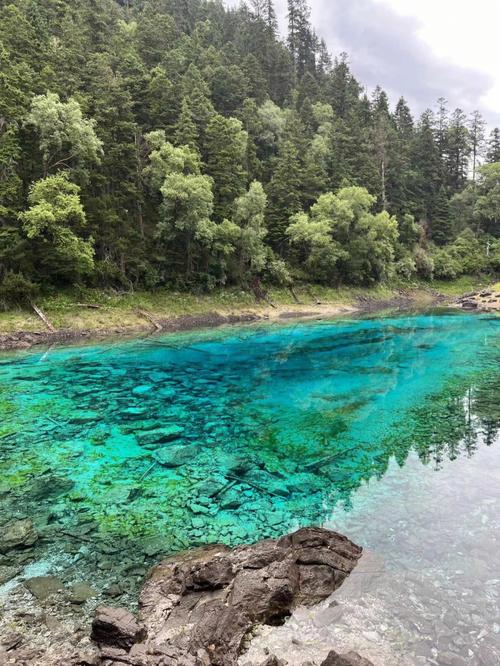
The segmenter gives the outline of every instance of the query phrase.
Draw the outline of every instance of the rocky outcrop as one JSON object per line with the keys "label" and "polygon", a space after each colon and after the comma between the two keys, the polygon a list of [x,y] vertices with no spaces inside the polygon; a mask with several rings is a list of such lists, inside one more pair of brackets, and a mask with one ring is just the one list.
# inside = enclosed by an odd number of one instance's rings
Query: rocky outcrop
{"label": "rocky outcrop", "polygon": [[132,648],[133,645],[142,641],[146,636],[145,629],[138,622],[132,613],[124,609],[118,608],[113,608],[101,607],[96,610],[96,614],[92,626],[92,634],[93,640],[102,646],[106,646],[128,651]]}
{"label": "rocky outcrop", "polygon": [[30,519],[24,519],[20,520],[15,520],[8,523],[1,528],[0,537],[0,553],[5,553],[13,549],[30,547],[37,541],[38,535]]}
{"label": "rocky outcrop", "polygon": [[198,549],[166,560],[153,569],[141,592],[139,621],[124,610],[100,608],[93,623],[93,639],[100,647],[103,666],[127,664],[134,666],[231,666],[236,664],[248,632],[257,624],[280,624],[298,604],[313,605],[323,600],[339,587],[355,567],[362,550],[346,538],[334,532],[317,528],[307,528],[277,540],[269,540],[231,550],[222,546]]}

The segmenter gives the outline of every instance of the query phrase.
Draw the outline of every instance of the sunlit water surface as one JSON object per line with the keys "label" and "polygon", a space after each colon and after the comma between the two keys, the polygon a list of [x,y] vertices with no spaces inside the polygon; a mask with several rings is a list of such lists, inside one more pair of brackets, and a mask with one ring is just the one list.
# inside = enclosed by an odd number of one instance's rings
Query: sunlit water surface
{"label": "sunlit water surface", "polygon": [[171,336],[110,345],[25,352],[0,356],[0,523],[13,516],[31,516],[43,536],[29,557],[53,563],[69,577],[128,577],[137,585],[145,568],[163,554],[209,542],[242,543],[283,534],[301,525],[322,524],[344,532],[368,550],[357,573],[341,591],[342,611],[330,604],[320,619],[300,616],[271,636],[284,648],[294,628],[313,643],[302,648],[313,653],[330,641],[350,647],[349,636],[380,664],[497,664],[499,634],[498,587],[500,576],[499,521],[500,320],[489,316],[436,312],[407,316],[232,329]]}

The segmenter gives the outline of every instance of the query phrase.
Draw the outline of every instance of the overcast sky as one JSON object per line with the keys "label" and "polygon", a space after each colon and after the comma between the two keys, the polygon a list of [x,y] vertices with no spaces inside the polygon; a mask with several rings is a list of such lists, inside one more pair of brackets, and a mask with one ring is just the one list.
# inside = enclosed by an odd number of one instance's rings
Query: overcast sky
{"label": "overcast sky", "polygon": [[[312,22],[318,34],[326,39],[332,53],[347,52],[354,72],[358,79],[371,90],[377,83],[387,90],[394,102],[402,93],[416,112],[433,105],[439,96],[445,96],[453,107],[460,106],[465,112],[480,109],[491,124],[500,124],[500,3],[496,0],[476,0],[472,3],[458,0],[310,0],[312,11]],[[285,26],[286,0],[274,0],[283,27]],[[241,0],[226,0],[228,4],[237,5]]]}

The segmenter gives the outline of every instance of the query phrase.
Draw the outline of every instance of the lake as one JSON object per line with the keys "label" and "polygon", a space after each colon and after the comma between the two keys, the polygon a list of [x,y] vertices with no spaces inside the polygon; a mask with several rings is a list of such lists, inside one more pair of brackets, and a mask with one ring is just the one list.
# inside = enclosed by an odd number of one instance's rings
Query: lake
{"label": "lake", "polygon": [[[303,525],[324,525],[345,533],[367,550],[367,564],[340,590],[346,612],[316,626],[319,636],[335,636],[339,643],[354,635],[380,663],[495,664],[499,638],[498,578],[500,569],[499,531],[500,318],[450,311],[435,311],[394,316],[231,328],[90,346],[48,349],[0,355],[0,523],[12,517],[31,517],[41,537],[32,549],[12,556],[6,564],[17,567],[18,575],[0,586],[1,600],[23,576],[56,572],[66,583],[90,579],[99,591],[120,580],[123,588],[118,603],[131,605],[146,569],[164,554],[206,543],[238,544],[281,535]],[[285,648],[293,628],[288,625],[272,637]],[[365,566],[379,577],[359,586]],[[305,618],[293,618],[297,631],[303,631]]]}

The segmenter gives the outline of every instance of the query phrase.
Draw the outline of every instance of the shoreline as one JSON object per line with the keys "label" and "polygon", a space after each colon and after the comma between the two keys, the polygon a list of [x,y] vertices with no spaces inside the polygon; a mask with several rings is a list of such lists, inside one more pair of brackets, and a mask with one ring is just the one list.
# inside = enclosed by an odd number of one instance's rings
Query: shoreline
{"label": "shoreline", "polygon": [[[145,334],[156,335],[222,327],[222,326],[263,322],[283,322],[289,320],[308,320],[334,318],[346,315],[360,315],[390,309],[402,309],[414,306],[426,307],[438,305],[450,305],[453,299],[437,292],[427,292],[417,290],[410,292],[401,292],[389,298],[358,297],[350,303],[321,302],[305,304],[290,304],[247,307],[236,310],[202,312],[198,314],[186,314],[164,317],[153,314],[144,318],[144,324],[128,323],[119,326],[82,328],[76,327],[65,327],[54,331],[44,330],[26,330],[0,331],[0,352],[26,350],[36,346],[97,341],[112,338],[130,338],[139,337]],[[124,319],[131,315],[127,313]]]}

